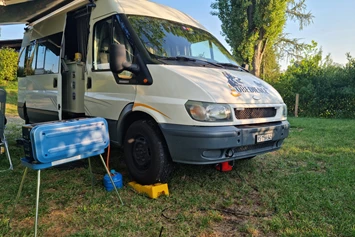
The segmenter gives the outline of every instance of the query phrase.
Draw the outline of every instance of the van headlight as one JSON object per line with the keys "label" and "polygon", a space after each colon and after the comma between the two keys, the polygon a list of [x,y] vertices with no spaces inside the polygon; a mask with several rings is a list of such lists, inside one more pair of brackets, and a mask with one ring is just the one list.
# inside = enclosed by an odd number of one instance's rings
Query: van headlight
{"label": "van headlight", "polygon": [[208,103],[204,102],[192,101],[188,101],[185,105],[186,109],[189,114],[194,120],[206,122],[221,122],[232,121],[231,111],[231,107],[227,104]]}
{"label": "van headlight", "polygon": [[282,107],[283,111],[282,109],[282,115],[284,119],[287,119],[287,113],[288,113],[287,109],[287,105],[285,103]]}

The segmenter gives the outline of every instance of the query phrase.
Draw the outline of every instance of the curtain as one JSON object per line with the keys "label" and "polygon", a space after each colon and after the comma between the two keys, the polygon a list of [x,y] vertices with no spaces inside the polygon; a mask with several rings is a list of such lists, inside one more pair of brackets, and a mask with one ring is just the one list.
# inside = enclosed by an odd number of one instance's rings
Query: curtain
{"label": "curtain", "polygon": [[90,13],[88,9],[83,9],[83,11],[77,12],[75,16],[76,20],[77,37],[78,43],[78,49],[79,51],[82,55],[82,62],[86,62],[87,49],[88,43],[89,31],[89,27]]}

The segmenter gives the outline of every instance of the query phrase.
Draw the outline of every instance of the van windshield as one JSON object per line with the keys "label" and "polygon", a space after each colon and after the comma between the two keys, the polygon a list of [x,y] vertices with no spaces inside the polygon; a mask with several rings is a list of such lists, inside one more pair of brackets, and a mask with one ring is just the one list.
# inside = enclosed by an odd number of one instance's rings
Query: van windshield
{"label": "van windshield", "polygon": [[143,16],[129,16],[128,18],[133,28],[149,53],[159,58],[180,57],[185,57],[204,60],[210,62],[217,63],[238,65],[230,54],[214,36],[204,30],[190,26],[162,19]]}

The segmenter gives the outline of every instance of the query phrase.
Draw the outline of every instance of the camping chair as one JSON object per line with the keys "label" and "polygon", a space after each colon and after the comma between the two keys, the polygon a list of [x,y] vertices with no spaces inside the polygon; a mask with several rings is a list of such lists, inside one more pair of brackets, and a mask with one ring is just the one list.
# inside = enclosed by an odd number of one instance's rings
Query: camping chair
{"label": "camping chair", "polygon": [[[0,88],[0,140],[1,138],[0,145],[1,153],[3,153],[3,146],[5,149],[5,153],[9,161],[10,166],[9,169],[9,170],[13,170],[13,167],[10,155],[6,138],[4,133],[5,131],[6,118],[5,117],[6,99],[6,92],[5,90]],[[6,170],[1,170],[4,171]]]}

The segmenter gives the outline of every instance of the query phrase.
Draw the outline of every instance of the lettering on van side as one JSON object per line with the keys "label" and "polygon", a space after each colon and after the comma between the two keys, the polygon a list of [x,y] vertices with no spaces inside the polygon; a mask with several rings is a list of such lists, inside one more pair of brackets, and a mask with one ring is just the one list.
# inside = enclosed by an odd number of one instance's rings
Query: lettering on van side
{"label": "lettering on van side", "polygon": [[263,93],[268,94],[268,93],[267,89],[260,87],[242,87],[238,86],[240,87],[233,87],[235,88],[237,92],[255,93]]}
{"label": "lettering on van side", "polygon": [[227,72],[222,72],[224,76],[228,79],[228,85],[229,87],[232,91],[232,95],[237,96],[235,97],[240,96],[240,94],[236,94],[236,92],[243,93],[263,93],[267,94],[269,93],[262,83],[254,81],[254,82],[257,86],[258,87],[250,86],[245,86],[241,78],[236,77],[232,75]]}

